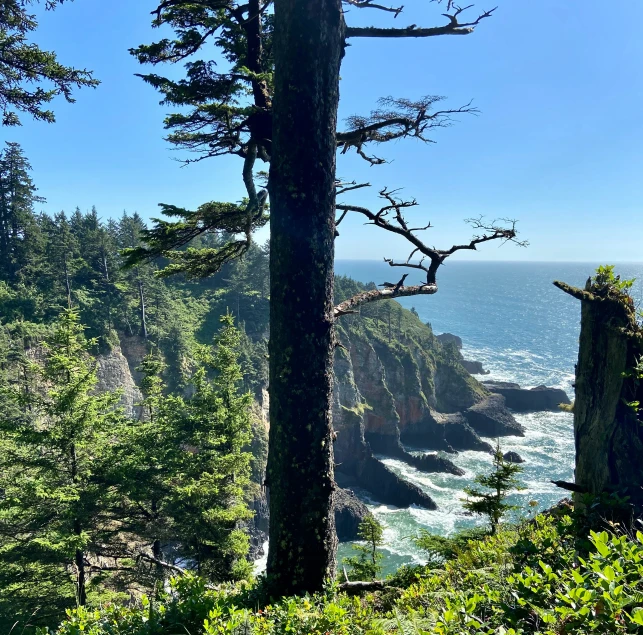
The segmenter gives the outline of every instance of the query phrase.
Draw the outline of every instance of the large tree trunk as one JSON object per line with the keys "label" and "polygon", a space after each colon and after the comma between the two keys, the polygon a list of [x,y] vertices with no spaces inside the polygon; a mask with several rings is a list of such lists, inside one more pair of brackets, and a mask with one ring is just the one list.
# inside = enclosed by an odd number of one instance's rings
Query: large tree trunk
{"label": "large tree trunk", "polygon": [[616,493],[629,496],[633,503],[640,506],[643,481],[643,423],[639,410],[643,405],[643,377],[639,377],[635,367],[643,354],[643,340],[641,331],[636,322],[636,313],[630,297],[611,288],[588,283],[584,291],[561,283],[556,283],[561,289],[581,300],[581,328],[575,389],[574,428],[576,450],[575,483],[581,493],[574,494],[578,504],[582,504],[583,492],[598,497],[604,494]]}
{"label": "large tree trunk", "polygon": [[333,340],[333,284],[336,128],[340,61],[343,53],[343,20],[340,0],[319,0],[313,2],[275,0],[275,80],[272,158],[270,171],[271,237],[270,269],[271,279],[270,327],[270,437],[267,475],[270,497],[270,517],[268,577],[272,592],[279,595],[319,591],[326,579],[334,574],[336,543],[332,510],[333,462],[331,435],[331,411]]}

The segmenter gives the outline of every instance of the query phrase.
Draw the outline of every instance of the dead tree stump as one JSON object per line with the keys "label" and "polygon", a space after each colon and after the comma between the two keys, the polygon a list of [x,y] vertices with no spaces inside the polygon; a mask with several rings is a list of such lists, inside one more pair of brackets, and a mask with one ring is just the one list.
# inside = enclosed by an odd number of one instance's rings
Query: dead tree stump
{"label": "dead tree stump", "polygon": [[625,497],[640,510],[643,502],[643,331],[638,323],[633,300],[614,278],[614,284],[589,279],[584,290],[559,282],[553,284],[581,301],[581,327],[575,387],[576,395],[574,408],[575,464],[576,506],[582,505],[583,492],[599,498],[606,494],[617,494]]}

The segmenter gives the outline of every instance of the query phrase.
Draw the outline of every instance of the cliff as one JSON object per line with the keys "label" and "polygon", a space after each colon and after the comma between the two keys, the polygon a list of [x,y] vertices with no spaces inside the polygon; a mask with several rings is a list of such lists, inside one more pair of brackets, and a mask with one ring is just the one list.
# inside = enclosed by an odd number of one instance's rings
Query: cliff
{"label": "cliff", "polygon": [[[333,418],[336,437],[334,446],[338,502],[337,519],[343,526],[343,537],[354,533],[357,521],[346,519],[357,506],[346,504],[347,497],[340,488],[357,487],[383,503],[403,507],[414,505],[434,510],[437,506],[428,494],[391,471],[379,458],[383,456],[398,458],[425,472],[446,472],[461,476],[464,472],[439,451],[454,453],[461,450],[491,451],[491,446],[479,435],[522,434],[522,430],[504,406],[504,397],[490,392],[467,372],[456,342],[451,339],[441,342],[427,325],[394,301],[385,309],[391,313],[386,321],[366,311],[359,315],[345,317],[338,327],[339,345],[336,350]],[[120,345],[98,358],[100,388],[109,390],[122,389],[122,404],[130,414],[138,415],[136,404],[142,399],[136,384],[140,379],[136,370],[146,352],[145,342],[138,337],[120,337]],[[262,487],[267,451],[268,414],[268,388],[264,386],[257,393],[255,437],[252,447],[254,456],[253,477],[258,486],[253,505],[256,515],[251,524],[254,552],[259,553],[266,536],[268,507],[266,490]]]}
{"label": "cliff", "polygon": [[[427,495],[395,475],[377,458],[381,455],[398,458],[425,472],[446,472],[462,476],[464,472],[448,459],[434,452],[443,451],[476,450],[490,452],[493,448],[479,436],[522,435],[523,430],[506,407],[501,396],[492,394],[466,371],[457,344],[453,338],[440,339],[412,313],[391,301],[393,316],[384,321],[369,312],[345,318],[337,329],[341,345],[336,351],[333,423],[336,432],[335,453],[337,480],[344,486],[358,485],[382,502],[399,506],[415,504],[432,509],[436,506]],[[405,446],[410,446],[422,452],[409,452]]]}

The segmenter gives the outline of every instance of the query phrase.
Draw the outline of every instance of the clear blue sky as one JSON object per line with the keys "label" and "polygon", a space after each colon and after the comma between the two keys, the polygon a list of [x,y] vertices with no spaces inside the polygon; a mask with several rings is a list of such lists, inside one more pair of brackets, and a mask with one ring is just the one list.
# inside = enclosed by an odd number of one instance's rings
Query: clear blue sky
{"label": "clear blue sky", "polygon": [[[476,257],[488,259],[615,261],[642,260],[643,213],[643,40],[640,36],[643,2],[631,0],[613,8],[598,0],[496,0],[500,8],[470,36],[410,40],[352,40],[342,68],[341,115],[368,112],[380,96],[418,97],[427,94],[445,95],[454,108],[473,98],[482,115],[461,118],[458,124],[434,134],[436,144],[426,145],[407,140],[379,148],[392,163],[372,169],[355,157],[340,156],[338,174],[346,179],[369,180],[375,187],[401,188],[421,203],[414,215],[436,225],[427,241],[441,247],[471,236],[462,219],[473,216],[518,218],[522,235],[532,243],[528,249],[486,247]],[[164,202],[194,208],[207,200],[238,200],[243,194],[239,158],[211,159],[185,168],[173,159],[180,157],[163,139],[162,119],[166,109],[158,105],[159,95],[133,74],[142,70],[126,50],[160,35],[149,27],[154,0],[78,0],[42,17],[37,40],[42,47],[56,50],[62,62],[92,69],[103,84],[97,89],[78,91],[76,105],[56,102],[57,124],[49,125],[24,120],[23,128],[1,130],[5,140],[21,142],[30,160],[46,212],[97,207],[103,218],[134,210],[146,217],[157,215],[157,203]],[[405,246],[356,219],[345,223],[337,247],[338,258],[405,257]],[[401,25],[430,26],[441,23],[440,7],[423,0],[407,0],[405,13],[396,20]],[[382,20],[373,12],[352,10],[347,21]],[[350,197],[356,203],[376,205],[374,196],[361,192]],[[490,8],[477,2],[476,9]]]}

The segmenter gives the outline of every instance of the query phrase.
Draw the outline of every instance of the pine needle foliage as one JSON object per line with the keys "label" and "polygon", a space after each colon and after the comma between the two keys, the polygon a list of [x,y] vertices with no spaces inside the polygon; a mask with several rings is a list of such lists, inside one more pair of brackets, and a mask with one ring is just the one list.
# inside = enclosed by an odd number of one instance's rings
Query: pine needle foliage
{"label": "pine needle foliage", "polygon": [[42,359],[38,359],[38,350],[22,357],[16,373],[4,379],[0,395],[3,406],[0,416],[0,521],[0,614],[19,614],[40,607],[39,616],[44,619],[70,606],[87,604],[92,568],[87,556],[109,541],[110,515],[114,490],[106,485],[106,476],[111,464],[111,441],[125,418],[117,406],[119,395],[112,393],[96,393],[96,362],[88,355],[96,341],[85,339],[77,311],[70,309],[63,313],[42,350]]}
{"label": "pine needle foliage", "polygon": [[344,564],[348,565],[352,568],[349,573],[349,578],[353,580],[374,580],[381,574],[381,562],[383,555],[378,549],[383,543],[383,535],[384,527],[372,514],[368,514],[359,525],[358,534],[364,544],[354,544],[353,549],[356,553],[356,555],[344,559]]}
{"label": "pine needle foliage", "polygon": [[[48,122],[55,121],[54,113],[47,106],[57,96],[62,96],[70,103],[74,102],[73,89],[83,87],[96,87],[99,82],[93,78],[91,72],[85,69],[80,70],[61,64],[53,52],[43,50],[29,40],[30,35],[37,29],[38,23],[35,15],[30,12],[34,0],[4,0],[0,5],[0,114],[4,126],[13,126],[20,125],[19,112],[27,113],[37,120]],[[46,10],[53,10],[58,5],[63,4],[64,0],[46,0],[45,4]]]}
{"label": "pine needle foliage", "polygon": [[490,530],[492,535],[497,532],[500,521],[506,513],[517,507],[506,502],[509,492],[523,489],[515,476],[523,471],[521,466],[506,461],[498,443],[493,458],[493,467],[491,473],[477,475],[474,480],[479,485],[486,489],[480,489],[476,487],[466,487],[464,491],[468,497],[463,504],[464,509],[476,514],[487,516],[490,524]]}

